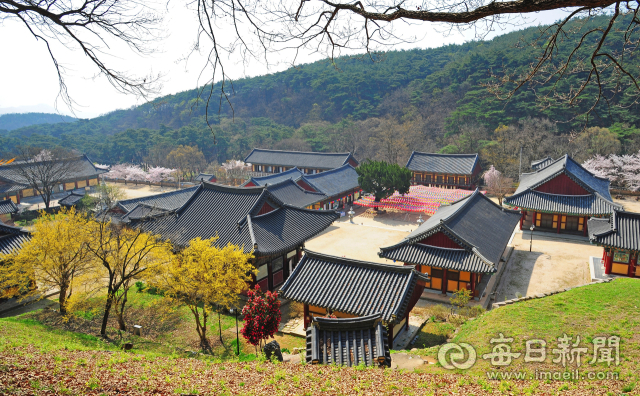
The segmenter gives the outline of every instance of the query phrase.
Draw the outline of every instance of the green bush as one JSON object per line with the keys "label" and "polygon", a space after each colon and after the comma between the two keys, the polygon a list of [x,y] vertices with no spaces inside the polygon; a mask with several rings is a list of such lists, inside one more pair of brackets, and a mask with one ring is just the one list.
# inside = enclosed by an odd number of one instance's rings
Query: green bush
{"label": "green bush", "polygon": [[433,321],[446,321],[450,314],[450,310],[446,307],[440,304],[436,305],[428,308],[429,315],[435,320]]}

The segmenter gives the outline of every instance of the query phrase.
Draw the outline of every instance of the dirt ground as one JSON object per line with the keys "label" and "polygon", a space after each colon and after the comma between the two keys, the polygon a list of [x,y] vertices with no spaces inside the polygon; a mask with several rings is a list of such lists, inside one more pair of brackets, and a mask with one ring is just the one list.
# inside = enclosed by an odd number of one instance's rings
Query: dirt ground
{"label": "dirt ground", "polygon": [[325,232],[306,242],[305,247],[309,250],[341,257],[374,262],[393,264],[392,261],[378,257],[379,248],[397,243],[407,236],[409,232],[417,228],[418,224],[409,222],[394,220],[397,216],[392,215],[369,218],[361,214],[354,217],[355,224],[351,224],[347,216],[335,221]]}
{"label": "dirt ground", "polygon": [[172,191],[176,191],[176,189],[171,187],[165,187],[142,185],[129,184],[117,183],[106,183],[112,185],[117,185],[125,194],[125,199],[131,199],[149,196]]}
{"label": "dirt ground", "polygon": [[636,197],[634,196],[625,196],[625,198],[621,200],[619,199],[614,199],[614,202],[622,205],[623,206],[625,211],[640,213],[640,201],[635,201]]}
{"label": "dirt ground", "polygon": [[591,279],[588,263],[589,256],[599,256],[602,252],[602,248],[581,240],[561,239],[534,233],[532,252],[529,252],[530,233],[516,232],[513,241],[514,251],[506,268],[496,292],[496,301],[515,298],[518,292],[524,296],[557,290],[568,287],[589,283]]}

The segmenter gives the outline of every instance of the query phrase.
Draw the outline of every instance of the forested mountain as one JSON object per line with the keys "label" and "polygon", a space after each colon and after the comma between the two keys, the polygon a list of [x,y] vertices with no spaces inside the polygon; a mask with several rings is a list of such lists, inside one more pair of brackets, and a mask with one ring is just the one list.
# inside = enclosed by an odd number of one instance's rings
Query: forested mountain
{"label": "forested mountain", "polygon": [[68,116],[48,113],[12,113],[10,114],[4,114],[0,115],[0,131],[10,131],[16,129],[33,125],[44,124],[52,124],[64,122],[72,122],[76,121],[76,118]]}
{"label": "forested mountain", "polygon": [[[0,144],[8,155],[16,145],[27,143],[40,146],[60,145],[83,151],[97,162],[158,162],[171,148],[181,145],[198,146],[210,163],[243,157],[252,147],[352,151],[359,158],[375,158],[404,164],[411,150],[458,152],[482,152],[484,162],[498,163],[505,156],[510,158],[509,167],[524,144],[525,160],[566,151],[585,156],[595,153],[594,141],[605,141],[609,151],[632,150],[640,143],[637,97],[623,90],[635,90],[628,84],[605,86],[604,94],[616,91],[620,94],[595,106],[588,121],[581,116],[595,101],[597,88],[589,85],[571,107],[556,98],[575,89],[585,74],[568,74],[556,87],[561,95],[551,95],[551,85],[524,84],[510,100],[503,100],[488,89],[503,80],[503,94],[513,88],[514,82],[504,77],[524,74],[540,54],[540,48],[527,45],[539,40],[540,28],[529,28],[489,40],[437,48],[389,52],[372,56],[354,56],[316,62],[268,75],[234,81],[228,92],[233,109],[219,97],[219,86],[214,86],[208,125],[204,118],[206,97],[197,99],[197,90],[189,90],[125,110],[118,110],[97,118],[69,123],[34,125],[1,134]],[[583,32],[606,23],[608,17],[574,20],[567,29],[577,31],[564,38],[552,63],[562,61],[576,46]],[[584,130],[584,125],[610,128],[581,139],[568,139],[569,133]],[[624,57],[627,67],[636,71],[640,63],[636,54]],[[584,58],[590,49],[584,46],[575,56]],[[592,45],[599,37],[596,33],[587,39]]]}

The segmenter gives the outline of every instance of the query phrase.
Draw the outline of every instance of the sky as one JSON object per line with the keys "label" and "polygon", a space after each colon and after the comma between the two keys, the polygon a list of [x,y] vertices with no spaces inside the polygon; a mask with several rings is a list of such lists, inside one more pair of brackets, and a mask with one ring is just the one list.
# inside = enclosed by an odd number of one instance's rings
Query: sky
{"label": "sky", "polygon": [[[0,23],[0,53],[3,59],[0,63],[0,75],[4,77],[0,83],[0,113],[39,111],[73,115],[69,109],[58,97],[59,86],[56,71],[43,42],[35,39],[21,22],[6,19]],[[200,86],[205,81],[199,76],[206,58],[197,54],[192,55],[186,60],[195,39],[197,28],[196,13],[181,3],[169,2],[163,26],[163,37],[153,43],[156,52],[144,57],[114,43],[110,43],[111,49],[104,59],[120,70],[139,75],[162,74],[159,96],[180,92]],[[144,103],[144,99],[120,93],[103,77],[95,75],[95,70],[81,51],[54,43],[52,47],[59,61],[68,70],[65,77],[69,92],[76,103],[73,114],[80,118],[92,118],[119,109],[124,109]],[[418,36],[417,41],[397,46],[393,49],[431,48],[449,44],[456,44],[475,39],[474,32],[447,32],[445,27],[426,24],[400,24],[396,30],[403,36]],[[228,73],[232,79],[262,75],[284,70],[290,67],[294,57],[290,52],[270,57],[271,65],[255,61],[244,65],[239,56],[233,55],[224,60]],[[525,20],[518,17],[503,28],[489,33],[487,39],[525,27],[551,23],[566,15],[567,11],[559,10],[527,15]],[[299,56],[297,63],[308,63],[325,58],[323,54],[306,51]]]}

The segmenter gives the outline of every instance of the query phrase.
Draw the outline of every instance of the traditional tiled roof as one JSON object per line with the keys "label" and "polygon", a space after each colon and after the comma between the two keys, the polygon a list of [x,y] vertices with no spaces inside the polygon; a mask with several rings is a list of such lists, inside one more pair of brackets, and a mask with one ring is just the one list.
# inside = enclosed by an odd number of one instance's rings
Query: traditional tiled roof
{"label": "traditional tiled roof", "polygon": [[306,191],[292,180],[288,179],[275,184],[269,184],[265,187],[269,191],[281,201],[287,204],[298,207],[303,208],[325,200],[328,197],[321,193]]}
{"label": "traditional tiled roof", "polygon": [[[382,248],[379,254],[382,257],[412,264],[430,265],[463,271],[484,272],[495,272],[507,244],[521,215],[517,211],[507,210],[499,206],[486,197],[476,189],[474,193],[450,205],[440,207],[437,212],[398,244]],[[462,249],[451,249],[423,244],[419,242],[440,231],[460,245]]]}
{"label": "traditional tiled roof", "polygon": [[358,179],[358,175],[355,169],[351,165],[347,164],[335,169],[311,175],[303,175],[303,180],[319,191],[330,197],[336,196],[359,187]]}
{"label": "traditional tiled roof", "polygon": [[333,169],[341,166],[345,164],[351,159],[357,163],[354,157],[349,152],[345,153],[328,153],[310,152],[290,151],[262,149],[254,148],[244,160],[245,163],[292,167],[316,169]]}
{"label": "traditional tiled roof", "polygon": [[[595,176],[567,155],[565,155],[545,167],[534,172],[522,174],[520,177],[520,183],[514,195],[515,196],[524,191],[530,189],[534,189],[561,174],[565,174],[588,191],[592,193],[598,193],[605,199],[611,201],[609,189],[610,180]],[[507,201],[511,199],[510,196]]]}
{"label": "traditional tiled roof", "polygon": [[183,189],[149,196],[119,201],[117,205],[119,207],[126,212],[132,210],[137,204],[141,203],[146,205],[168,210],[173,210],[178,208],[185,204],[188,200],[198,188],[197,186]]}
{"label": "traditional tiled roof", "polygon": [[445,154],[425,153],[414,151],[408,161],[406,166],[409,170],[423,172],[449,174],[472,175],[478,160],[478,154]]}
{"label": "traditional tiled roof", "polygon": [[614,211],[609,218],[592,218],[588,220],[587,225],[590,241],[593,243],[604,246],[629,250],[640,251],[640,213],[627,212],[623,211]]}
{"label": "traditional tiled roof", "polygon": [[1,200],[0,203],[0,214],[10,214],[17,213],[19,209],[18,208],[16,204],[12,202],[10,198],[5,200]]}
{"label": "traditional tiled roof", "polygon": [[6,180],[0,180],[0,193],[7,193],[19,191],[29,188],[29,185],[20,183],[15,183],[11,181],[9,181],[5,179]]}
{"label": "traditional tiled roof", "polygon": [[292,180],[297,181],[303,176],[303,172],[296,167],[283,172],[260,177],[251,177],[248,181],[243,184],[243,187],[251,183],[256,186],[265,186],[268,184],[274,184],[279,183],[285,180]]}
{"label": "traditional tiled roof", "polygon": [[30,240],[31,236],[29,232],[25,231],[18,227],[9,226],[0,221],[0,260],[2,260],[2,256],[13,253],[22,248],[23,244]]}
{"label": "traditional tiled roof", "polygon": [[125,214],[117,217],[117,221],[128,222],[134,220],[138,220],[159,215],[161,214],[165,214],[171,211],[167,209],[161,208],[151,205],[144,203],[138,203],[129,211]]}
{"label": "traditional tiled roof", "polygon": [[[102,172],[96,168],[86,155],[76,157],[64,160],[64,163],[68,164],[69,170],[64,179],[70,180],[77,179],[90,179],[95,178]],[[28,181],[15,169],[22,167],[35,165],[23,162],[14,162],[8,165],[4,165],[0,166],[0,177],[6,180],[9,180],[15,184],[28,185]]]}
{"label": "traditional tiled roof", "polygon": [[195,181],[200,182],[205,181],[210,182],[213,177],[214,181],[213,179],[214,182],[216,178],[214,174],[212,174],[200,173],[195,179]]}
{"label": "traditional tiled roof", "polygon": [[532,161],[531,164],[531,168],[535,170],[538,170],[543,168],[555,161],[550,157],[548,155],[548,157],[541,159]]}
{"label": "traditional tiled roof", "polygon": [[305,251],[305,254],[280,290],[280,295],[287,299],[353,315],[361,316],[380,314],[384,322],[394,322],[403,318],[409,308],[410,299],[415,289],[421,287],[417,282],[428,280],[427,276],[418,272],[412,266],[391,265],[360,261]]}
{"label": "traditional tiled roof", "polygon": [[307,337],[306,362],[312,364],[334,364],[342,366],[357,366],[361,364],[368,366],[390,366],[391,360],[386,328],[382,323],[380,314],[354,318],[344,318],[340,319],[315,317],[311,325],[306,331]]}
{"label": "traditional tiled roof", "polygon": [[[239,188],[204,182],[196,190],[187,202],[179,209],[155,216],[148,216],[140,220],[131,220],[131,225],[162,236],[170,240],[179,247],[187,246],[190,240],[199,237],[204,238],[219,237],[217,244],[222,247],[230,243],[243,247],[245,252],[254,251],[254,255],[265,255],[281,253],[299,246],[328,227],[340,215],[330,211],[316,211],[303,209],[284,204],[264,187]],[[273,210],[265,214],[259,214],[264,204],[268,204]]]}
{"label": "traditional tiled roof", "polygon": [[602,198],[599,194],[582,195],[578,196],[550,194],[532,190],[527,190],[508,198],[507,205],[514,207],[535,210],[539,212],[552,213],[563,213],[582,216],[589,215],[600,215],[609,214],[613,211],[623,209],[620,205]]}
{"label": "traditional tiled roof", "polygon": [[59,205],[67,207],[71,207],[77,204],[85,195],[86,194],[83,194],[77,193],[73,191],[66,196],[58,201]]}

